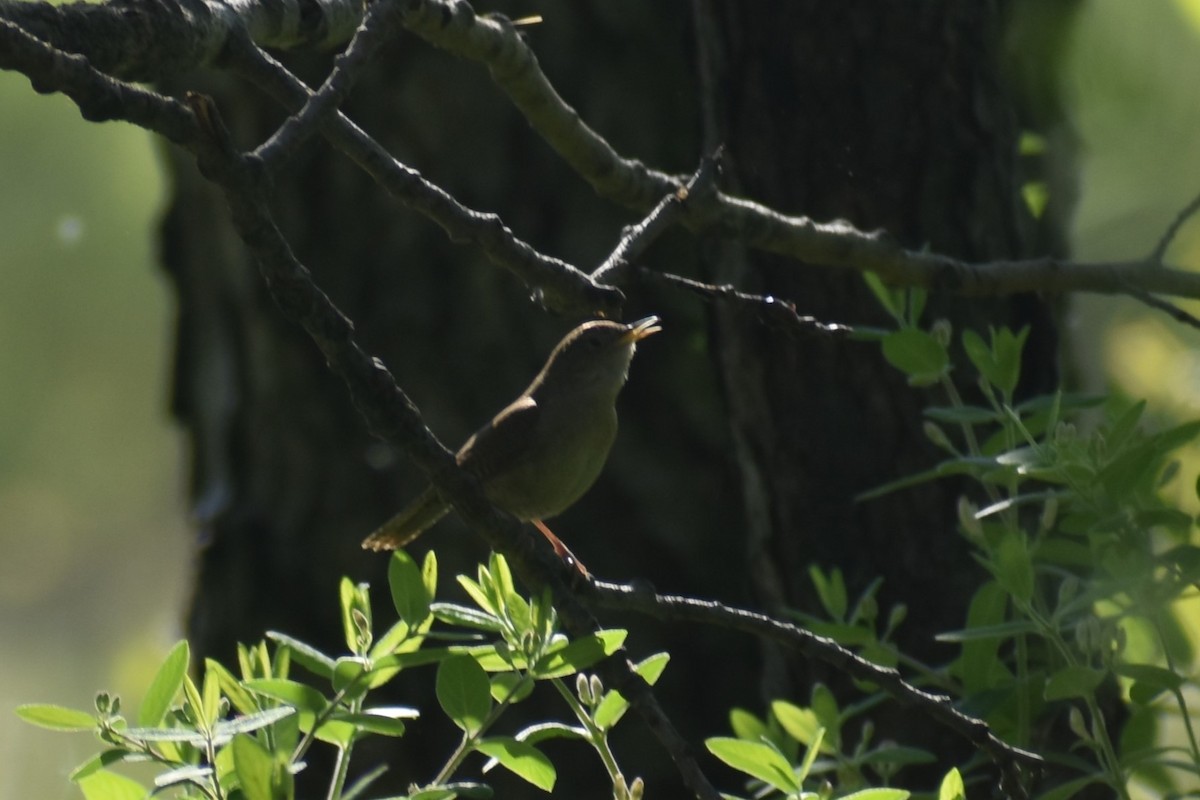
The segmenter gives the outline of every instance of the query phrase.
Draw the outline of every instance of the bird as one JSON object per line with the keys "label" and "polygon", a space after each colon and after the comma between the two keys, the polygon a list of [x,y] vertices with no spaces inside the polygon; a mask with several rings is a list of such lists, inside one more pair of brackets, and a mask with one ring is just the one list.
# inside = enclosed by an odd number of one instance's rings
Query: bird
{"label": "bird", "polygon": [[[598,478],[615,438],[618,424],[615,402],[625,383],[637,343],[661,330],[660,317],[650,316],[631,323],[602,320],[587,321],[569,332],[556,346],[530,385],[513,401],[476,432],[456,452],[456,463],[480,480],[485,496],[496,506],[537,527],[550,542],[557,554],[586,577],[588,572],[543,521],[561,513],[578,500]],[[362,542],[364,549],[386,551],[406,546],[446,515],[452,506],[431,485]]]}

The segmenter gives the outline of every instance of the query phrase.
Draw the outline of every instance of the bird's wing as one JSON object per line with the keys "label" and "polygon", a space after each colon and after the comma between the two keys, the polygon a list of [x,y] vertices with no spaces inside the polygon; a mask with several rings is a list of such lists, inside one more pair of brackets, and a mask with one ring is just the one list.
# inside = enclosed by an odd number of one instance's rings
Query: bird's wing
{"label": "bird's wing", "polygon": [[457,453],[457,463],[485,482],[491,477],[503,472],[524,457],[531,434],[542,411],[533,397],[525,395],[506,407],[487,424],[470,437]]}

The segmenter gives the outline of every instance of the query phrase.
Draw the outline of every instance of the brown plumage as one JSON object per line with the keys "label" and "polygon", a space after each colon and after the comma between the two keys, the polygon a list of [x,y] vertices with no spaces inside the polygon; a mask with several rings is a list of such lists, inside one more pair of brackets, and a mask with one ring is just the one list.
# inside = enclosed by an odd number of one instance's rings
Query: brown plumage
{"label": "brown plumage", "polygon": [[[555,348],[529,388],[466,441],[456,455],[457,463],[480,479],[489,501],[524,521],[540,522],[566,510],[592,485],[603,467],[617,430],[615,400],[623,385],[638,341],[660,330],[658,318],[651,316],[631,324],[600,320],[588,322],[572,330]],[[443,517],[451,508],[431,485],[363,542],[365,549],[390,550],[405,546]],[[560,550],[561,544],[541,524],[537,525]]]}

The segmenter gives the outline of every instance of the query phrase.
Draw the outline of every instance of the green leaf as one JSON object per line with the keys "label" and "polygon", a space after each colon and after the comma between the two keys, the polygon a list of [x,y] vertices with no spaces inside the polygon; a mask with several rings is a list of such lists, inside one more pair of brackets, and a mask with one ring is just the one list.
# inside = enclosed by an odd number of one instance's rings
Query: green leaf
{"label": "green leaf", "polygon": [[339,585],[340,608],[345,641],[350,652],[356,655],[364,655],[369,649],[373,637],[371,619],[371,607],[369,597],[369,585],[365,583],[354,584],[344,576]]}
{"label": "green leaf", "polygon": [[90,774],[78,781],[78,785],[86,800],[144,800],[148,793],[147,789],[135,781],[122,775],[105,770],[101,770]]}
{"label": "green leaf", "polygon": [[883,340],[882,351],[886,360],[907,375],[909,384],[913,386],[927,386],[936,383],[950,371],[949,357],[945,347],[926,331],[914,328],[908,328],[891,333]]}
{"label": "green leaf", "polygon": [[950,406],[946,407],[929,407],[924,410],[924,415],[935,421],[956,424],[974,424],[997,423],[1003,421],[1003,416],[992,408],[977,406]]}
{"label": "green leaf", "polygon": [[188,715],[188,719],[200,727],[204,727],[203,698],[191,676],[185,674],[183,687],[185,699],[185,711]]}
{"label": "green leaf", "polygon": [[907,800],[912,794],[905,790],[890,788],[870,788],[857,791],[847,795],[842,796],[841,800]]}
{"label": "green leaf", "polygon": [[396,737],[404,735],[406,728],[403,718],[415,718],[417,714],[416,710],[406,709],[404,715],[380,713],[386,709],[373,709],[358,713],[348,713],[340,712],[333,715],[333,720],[351,725],[364,732],[380,735]]}
{"label": "green leaf", "polygon": [[1146,664],[1120,664],[1113,669],[1118,675],[1129,678],[1141,683],[1151,684],[1165,690],[1174,691],[1180,688],[1186,681],[1184,677],[1168,669],[1154,665]]}
{"label": "green leaf", "polygon": [[494,615],[469,607],[451,603],[439,602],[431,604],[431,610],[437,619],[447,624],[477,629],[493,633],[500,633],[503,629],[503,623]]}
{"label": "green leaf", "polygon": [[[499,617],[499,611],[497,607],[489,597],[480,584],[472,580],[466,576],[461,574],[456,576],[459,584],[466,592],[471,599],[485,612],[493,617]],[[484,573],[487,572],[480,566],[480,571]]]}
{"label": "green leaf", "polygon": [[1146,400],[1140,400],[1126,409],[1115,419],[1109,424],[1105,433],[1105,440],[1111,452],[1115,452],[1123,446],[1135,432],[1147,406]]}
{"label": "green leaf", "polygon": [[384,800],[451,800],[459,796],[454,790],[446,788],[434,788],[419,790],[407,796],[394,798],[387,798]]}
{"label": "green leaf", "polygon": [[220,682],[217,672],[207,668],[207,663],[214,663],[210,659],[206,661],[206,668],[202,684],[203,694],[202,701],[206,729],[212,729],[221,713],[221,702]]}
{"label": "green leaf", "polygon": [[323,653],[310,645],[281,632],[269,631],[267,637],[290,650],[293,658],[302,666],[316,676],[328,679],[332,677],[335,662],[334,658]]}
{"label": "green leaf", "polygon": [[90,731],[96,729],[98,722],[94,715],[86,712],[51,704],[26,704],[16,707],[15,712],[25,722],[47,729],[65,732]]}
{"label": "green leaf", "polygon": [[560,649],[554,650],[538,661],[531,670],[536,679],[558,678],[568,676],[591,666],[615,652],[621,647],[627,635],[627,631],[622,629],[602,630],[576,639]]}
{"label": "green leaf", "polygon": [[413,628],[423,622],[429,614],[432,597],[428,591],[422,571],[414,559],[403,550],[396,550],[389,561],[388,570],[388,581],[394,606],[399,618]]}
{"label": "green leaf", "polygon": [[359,800],[367,796],[367,792],[374,783],[388,771],[388,764],[380,764],[358,776],[345,790],[341,795],[340,800]]}
{"label": "green leaf", "polygon": [[885,765],[904,766],[914,764],[933,763],[937,758],[927,751],[919,748],[895,745],[883,745],[864,754],[856,759],[856,763],[867,765]]}
{"label": "green leaf", "polygon": [[132,762],[149,760],[149,756],[122,748],[112,748],[103,751],[90,758],[71,772],[68,778],[73,782],[78,782],[92,774],[107,767],[127,760]]}
{"label": "green leaf", "polygon": [[532,725],[521,730],[517,735],[517,740],[533,744],[552,739],[587,740],[587,732],[583,727],[569,725],[559,722],[546,722]]}
{"label": "green leaf", "polygon": [[1028,603],[1032,598],[1034,581],[1032,559],[1023,536],[1013,532],[1001,540],[995,551],[994,572],[999,583],[1015,598],[1024,603]]}
{"label": "green leaf", "polygon": [[202,748],[207,742],[211,734],[189,727],[170,728],[166,727],[130,727],[121,732],[128,738],[142,742],[182,742]]}
{"label": "green leaf", "polygon": [[207,658],[205,667],[215,675],[222,693],[226,696],[237,711],[243,714],[251,714],[259,711],[259,706],[254,697],[237,678],[222,665],[215,661]]}
{"label": "green leaf", "polygon": [[269,752],[251,736],[239,735],[234,738],[231,745],[235,768],[241,788],[246,800],[279,800],[280,796],[275,790],[275,764]]}
{"label": "green leaf", "polygon": [[996,378],[993,382],[1004,394],[1006,398],[1012,396],[1020,378],[1022,350],[1031,329],[1026,325],[1016,335],[1007,326],[992,332],[992,351],[994,355]]}
{"label": "green leaf", "polygon": [[1122,664],[1113,668],[1117,675],[1134,680],[1129,692],[1131,701],[1140,705],[1148,704],[1165,691],[1176,692],[1187,681],[1184,677],[1168,669],[1154,665],[1144,664]]}
{"label": "green leaf", "polygon": [[371,661],[398,652],[409,652],[419,648],[424,639],[424,635],[413,635],[413,630],[408,623],[403,620],[398,620],[381,636],[376,639],[368,655]]}
{"label": "green leaf", "polygon": [[854,498],[855,502],[862,502],[880,497],[895,491],[935,480],[942,477],[965,474],[981,476],[997,469],[998,463],[996,459],[988,457],[962,457],[946,460],[928,470],[908,475],[861,493]]}
{"label": "green leaf", "polygon": [[831,618],[838,621],[844,621],[848,604],[846,586],[840,569],[836,568],[832,569],[827,577],[816,563],[809,566],[809,575],[824,609]]}
{"label": "green leaf", "polygon": [[1077,795],[1081,790],[1089,785],[1103,783],[1103,777],[1098,774],[1093,774],[1067,781],[1050,790],[1038,795],[1038,800],[1069,800]]}
{"label": "green leaf", "polygon": [[261,711],[251,715],[241,716],[225,721],[217,722],[214,732],[216,736],[230,736],[247,733],[264,728],[278,721],[296,713],[296,709],[289,707],[279,707]]}
{"label": "green leaf", "polygon": [[137,724],[141,726],[157,726],[162,722],[176,697],[179,693],[188,667],[190,657],[189,644],[185,639],[176,643],[168,653],[146,691],[137,718]]}
{"label": "green leaf", "polygon": [[475,659],[465,655],[452,655],[440,663],[436,680],[436,695],[443,710],[452,721],[470,735],[478,734],[491,708],[490,684],[485,672]]}
{"label": "green leaf", "polygon": [[802,787],[787,759],[775,748],[766,743],[745,741],[740,739],[724,737],[712,737],[705,741],[706,748],[715,756],[729,766],[734,768],[762,781],[782,792],[792,793],[801,791]]}
{"label": "green leaf", "polygon": [[1036,624],[1028,620],[1015,620],[1013,621],[947,632],[936,635],[935,640],[942,642],[956,643],[989,640],[1001,640],[1011,638],[1019,634],[1036,632],[1038,628]]}
{"label": "green leaf", "polygon": [[798,768],[795,772],[797,779],[800,783],[807,779],[818,754],[822,748],[822,744],[824,740],[825,731],[823,728],[818,730],[816,737],[812,745],[807,748],[803,759]]}
{"label": "green leaf", "polygon": [[509,737],[492,737],[475,743],[474,749],[487,755],[515,774],[544,791],[549,792],[553,789],[556,779],[556,770],[547,757],[531,744]]}
{"label": "green leaf", "polygon": [[749,741],[756,741],[768,737],[768,729],[765,721],[746,709],[734,708],[730,712],[730,726],[737,738]]}
{"label": "green leaf", "polygon": [[266,678],[246,681],[245,686],[251,691],[283,702],[300,711],[315,714],[321,714],[328,705],[328,701],[317,689],[299,682],[285,679]]}
{"label": "green leaf", "polygon": [[902,291],[885,285],[877,274],[870,271],[862,272],[865,283],[887,313],[895,319],[898,324],[905,325],[905,319],[902,298]]}
{"label": "green leaf", "polygon": [[511,572],[506,559],[502,554],[494,551],[489,555],[489,573],[492,577],[492,581],[500,597],[504,599],[517,594]]}
{"label": "green leaf", "polygon": [[436,597],[437,592],[438,574],[438,564],[435,550],[431,550],[427,551],[422,563],[422,580],[425,587],[427,596],[431,598]]}
{"label": "green leaf", "polygon": [[1063,668],[1051,675],[1044,686],[1043,695],[1047,701],[1090,696],[1101,683],[1106,673],[1083,665],[1072,665]]}
{"label": "green leaf", "polygon": [[840,739],[839,731],[841,723],[840,712],[836,699],[829,687],[823,683],[818,682],[812,686],[810,698],[810,708],[815,713],[818,720],[826,730],[824,734],[836,749]]}
{"label": "green leaf", "polygon": [[494,675],[490,681],[491,687],[490,691],[491,695],[496,702],[517,703],[521,702],[531,694],[534,687],[534,681],[528,678],[526,674],[515,672],[503,672]]}
{"label": "green leaf", "polygon": [[375,678],[376,673],[390,673],[394,675],[396,670],[436,663],[450,656],[454,651],[447,648],[434,648],[430,647],[412,652],[395,653],[376,660],[373,665],[372,676],[369,685],[373,688],[379,684]]}
{"label": "green leaf", "polygon": [[951,768],[943,778],[939,788],[937,800],[966,800],[965,787],[961,774],[956,768]]}
{"label": "green leaf", "polygon": [[1019,338],[1014,336],[1005,328],[998,334],[993,328],[991,332],[991,345],[986,344],[978,333],[972,330],[964,330],[962,337],[963,347],[973,365],[979,373],[987,382],[1001,391],[1006,397],[1010,396],[1019,376],[1020,358],[1020,347],[1027,333],[1027,328]]}
{"label": "green leaf", "polygon": [[[786,733],[800,743],[809,748],[815,742],[823,727],[812,709],[802,708],[786,701],[778,700],[772,702],[770,706],[771,711],[775,718]],[[826,743],[825,750],[832,753],[832,748]]]}
{"label": "green leaf", "polygon": [[[628,701],[616,690],[608,690],[598,705],[593,716],[594,723],[602,729],[609,729],[619,721],[629,707]],[[653,686],[662,674],[670,658],[669,653],[661,652],[650,656],[640,662],[633,667],[633,671],[644,679],[647,684]]]}

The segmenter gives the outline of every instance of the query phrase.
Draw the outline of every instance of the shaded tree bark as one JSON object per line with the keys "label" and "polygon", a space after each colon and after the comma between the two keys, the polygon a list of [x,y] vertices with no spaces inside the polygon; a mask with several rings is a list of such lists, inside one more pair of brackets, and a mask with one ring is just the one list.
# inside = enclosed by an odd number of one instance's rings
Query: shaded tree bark
{"label": "shaded tree bark", "polygon": [[[1034,252],[1034,230],[1020,200],[1017,119],[997,64],[1003,17],[996,3],[850,2],[697,0],[691,18],[679,8],[597,2],[547,11],[548,21],[528,34],[551,81],[619,150],[663,169],[689,171],[704,147],[726,142],[733,188],[786,211],[885,229],[906,244],[979,260]],[[661,313],[668,332],[643,346],[620,404],[623,431],[601,482],[554,526],[595,573],[615,579],[645,577],[663,589],[752,603],[774,613],[795,606],[815,611],[806,571],[810,562],[844,570],[852,592],[883,576],[882,606],[903,602],[911,610],[898,642],[916,657],[936,661],[950,655],[932,644],[933,633],[957,626],[979,578],[954,528],[955,486],[939,484],[858,505],[855,494],[933,462],[919,416],[930,395],[910,390],[869,344],[783,337],[752,319],[647,285],[629,288],[628,317]],[[340,575],[371,581],[383,600],[385,559],[360,551],[358,541],[422,487],[424,478],[367,435],[359,417],[307,338],[281,322],[205,183],[183,159],[171,161],[176,190],[164,227],[164,261],[177,286],[180,305],[174,407],[193,441],[193,495],[202,541],[189,626],[196,653],[229,660],[235,644],[276,628],[333,650],[340,638],[335,588]],[[388,364],[440,434],[455,443],[523,388],[556,338],[575,321],[546,318],[526,302],[526,290],[394,203],[348,162],[313,142],[294,171],[280,177],[276,212],[294,248],[332,298],[354,319],[363,344]],[[535,136],[479,70],[404,36],[359,86],[345,112],[398,155],[475,207],[494,209],[524,238],[581,266],[600,261],[633,215],[596,198]],[[676,658],[660,688],[663,701],[692,741],[725,731],[728,708],[783,697],[803,703],[820,670],[716,636],[631,623],[633,656],[668,648]],[[850,324],[882,321],[859,278],[679,235],[658,244],[651,260],[794,301],[802,313]],[[963,325],[1034,324],[1027,371],[1042,389],[1055,371],[1054,335],[1046,310],[1033,299],[976,302],[934,296],[930,313]],[[242,146],[260,141],[281,115],[252,91],[214,75],[205,78]],[[662,796],[677,785],[655,744],[631,720],[617,753]],[[405,738],[400,753],[386,752],[400,785],[428,778],[449,749],[443,736]],[[468,568],[485,553],[453,518],[423,539],[417,549],[437,546],[444,574]],[[602,775],[599,765],[568,757],[559,781],[577,788]],[[307,56],[287,65],[315,83],[329,61]],[[427,681],[406,688],[416,705],[433,712]],[[938,751],[959,754],[934,733]],[[905,734],[922,735],[911,716]]]}

